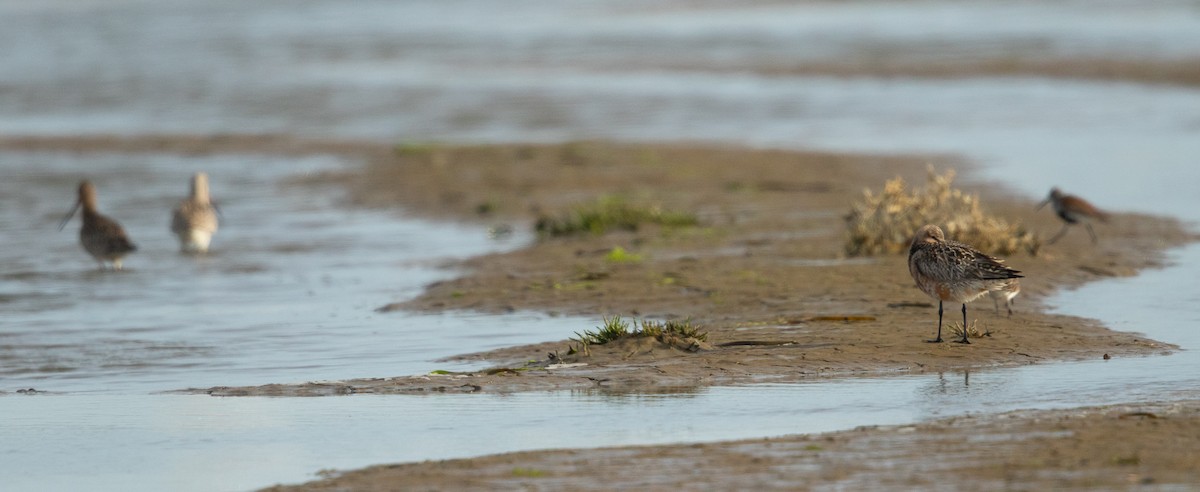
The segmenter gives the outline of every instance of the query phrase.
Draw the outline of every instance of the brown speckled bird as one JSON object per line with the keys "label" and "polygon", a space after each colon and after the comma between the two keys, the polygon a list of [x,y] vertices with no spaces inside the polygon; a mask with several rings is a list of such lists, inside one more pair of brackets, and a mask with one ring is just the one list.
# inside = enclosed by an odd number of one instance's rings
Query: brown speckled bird
{"label": "brown speckled bird", "polygon": [[949,301],[962,304],[963,322],[963,336],[958,342],[968,344],[966,304],[991,291],[1003,288],[1009,279],[1021,278],[1020,272],[1005,266],[1002,261],[981,252],[965,244],[946,240],[943,231],[935,225],[925,225],[916,232],[910,250],[908,262],[910,273],[919,289],[939,301],[938,312],[939,316],[937,337],[929,342],[942,343],[941,332],[943,313],[943,302]]}
{"label": "brown speckled bird", "polygon": [[1052,244],[1062,237],[1067,231],[1070,225],[1082,222],[1088,232],[1093,244],[1097,244],[1097,239],[1090,222],[1096,220],[1107,223],[1109,215],[1082,198],[1076,196],[1063,193],[1055,186],[1050,192],[1048,197],[1037,205],[1036,210],[1040,210],[1048,203],[1052,205],[1055,212],[1065,223],[1063,227],[1055,236],[1048,240],[1046,244]]}
{"label": "brown speckled bird", "polygon": [[185,253],[203,253],[207,252],[213,236],[218,228],[218,220],[217,211],[210,198],[209,192],[208,175],[202,172],[198,172],[191,179],[189,197],[181,201],[174,211],[171,224],[171,231],[179,238],[181,251]]}
{"label": "brown speckled bird", "polygon": [[121,271],[123,257],[136,250],[136,246],[130,241],[123,228],[116,221],[99,213],[97,209],[96,189],[93,184],[85,180],[79,184],[77,201],[59,225],[60,231],[82,205],[82,217],[83,224],[80,230],[80,238],[83,248],[99,262],[102,270],[110,263],[113,270]]}

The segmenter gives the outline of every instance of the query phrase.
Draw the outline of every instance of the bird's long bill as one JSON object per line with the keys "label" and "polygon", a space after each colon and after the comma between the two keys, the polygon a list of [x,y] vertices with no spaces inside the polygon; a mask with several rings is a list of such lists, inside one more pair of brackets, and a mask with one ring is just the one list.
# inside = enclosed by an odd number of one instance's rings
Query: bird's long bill
{"label": "bird's long bill", "polygon": [[217,202],[213,201],[210,201],[211,206],[212,206],[219,218],[223,219],[225,218],[222,211]]}
{"label": "bird's long bill", "polygon": [[81,201],[77,201],[74,205],[62,220],[58,226],[58,230],[61,231],[74,215],[81,205]]}
{"label": "bird's long bill", "polygon": [[1035,207],[1035,211],[1039,210],[1049,203],[1051,200],[1050,198],[1046,198],[1046,199],[1042,201]]}

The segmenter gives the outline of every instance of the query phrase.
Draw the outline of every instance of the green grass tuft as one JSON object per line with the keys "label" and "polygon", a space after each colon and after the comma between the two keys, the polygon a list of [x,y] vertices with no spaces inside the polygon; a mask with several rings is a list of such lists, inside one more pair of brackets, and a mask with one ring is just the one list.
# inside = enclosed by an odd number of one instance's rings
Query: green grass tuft
{"label": "green grass tuft", "polygon": [[576,342],[569,347],[568,355],[579,353],[588,354],[590,345],[601,345],[627,337],[651,337],[663,342],[670,338],[692,339],[703,342],[707,340],[707,333],[700,331],[699,327],[692,324],[691,319],[660,321],[642,320],[632,323],[616,315],[603,318],[603,324],[593,330],[587,330],[582,333],[576,332],[576,337],[569,340]]}
{"label": "green grass tuft", "polygon": [[582,333],[576,332],[578,338],[572,339],[586,345],[601,345],[630,335],[630,323],[619,316],[615,316],[603,318],[603,325],[593,330],[586,330]]}
{"label": "green grass tuft", "polygon": [[616,246],[605,256],[605,260],[611,263],[636,263],[640,262],[644,259],[642,255],[629,252],[620,246]]}
{"label": "green grass tuft", "polygon": [[638,333],[641,336],[645,336],[659,338],[669,335],[677,336],[683,338],[693,338],[700,341],[707,341],[707,333],[700,331],[698,326],[694,326],[689,318],[682,320],[654,321],[643,320],[639,323],[641,328]]}
{"label": "green grass tuft", "polygon": [[630,204],[622,196],[610,195],[591,202],[578,205],[568,212],[557,217],[543,216],[538,219],[535,226],[536,233],[544,237],[554,237],[588,233],[597,235],[616,230],[637,231],[642,225],[651,224],[667,227],[690,227],[698,224],[698,218],[691,213],[664,210],[657,206],[642,206]]}

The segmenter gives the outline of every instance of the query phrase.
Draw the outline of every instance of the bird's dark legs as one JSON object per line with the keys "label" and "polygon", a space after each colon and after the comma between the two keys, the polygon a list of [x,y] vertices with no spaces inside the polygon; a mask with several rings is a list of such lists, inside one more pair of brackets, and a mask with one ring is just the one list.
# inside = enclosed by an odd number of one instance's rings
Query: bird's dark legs
{"label": "bird's dark legs", "polygon": [[1085,226],[1091,238],[1093,244],[1097,244],[1097,236],[1096,236],[1090,223],[1085,223]]}
{"label": "bird's dark legs", "polygon": [[962,339],[955,341],[958,343],[969,344],[968,335],[968,331],[966,310],[966,306],[965,302],[962,306],[963,319],[963,323],[962,327],[963,333]]}
{"label": "bird's dark legs", "polygon": [[1051,245],[1059,239],[1066,233],[1068,228],[1070,224],[1065,224],[1056,235],[1046,242],[1047,245]]}
{"label": "bird's dark legs", "polygon": [[938,312],[939,316],[937,336],[936,339],[930,340],[925,340],[929,343],[942,343],[943,341],[940,334],[941,332],[943,313],[943,303],[939,299],[939,308]]}

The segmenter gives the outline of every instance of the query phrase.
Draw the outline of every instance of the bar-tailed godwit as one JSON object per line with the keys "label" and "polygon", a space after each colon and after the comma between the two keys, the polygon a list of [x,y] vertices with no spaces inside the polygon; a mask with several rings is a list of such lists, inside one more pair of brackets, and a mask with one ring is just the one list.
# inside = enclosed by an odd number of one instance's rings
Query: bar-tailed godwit
{"label": "bar-tailed godwit", "polygon": [[172,232],[178,236],[182,252],[189,253],[206,253],[212,238],[218,228],[218,221],[217,212],[210,198],[207,173],[199,172],[193,176],[191,180],[189,197],[181,201],[174,211],[171,226]]}
{"label": "bar-tailed godwit", "polygon": [[1019,279],[1013,278],[1006,281],[1000,289],[989,291],[989,296],[993,299],[996,312],[999,315],[999,304],[1002,300],[1006,306],[1008,316],[1011,317],[1013,300],[1020,292],[1021,287]]}
{"label": "bar-tailed godwit", "polygon": [[963,336],[959,343],[969,343],[966,310],[966,304],[993,290],[1001,289],[1009,279],[1021,278],[1020,272],[1005,266],[1002,261],[981,252],[965,244],[946,240],[943,231],[935,225],[925,225],[916,232],[910,250],[908,264],[910,272],[920,290],[939,301],[939,317],[937,337],[929,342],[942,343],[941,332],[944,302],[949,301],[962,304],[963,322]]}
{"label": "bar-tailed godwit", "polygon": [[1052,204],[1054,211],[1065,223],[1062,229],[1045,244],[1052,244],[1062,237],[1067,231],[1070,225],[1082,222],[1088,232],[1093,244],[1097,243],[1097,239],[1090,222],[1096,220],[1107,223],[1109,215],[1082,198],[1076,196],[1063,193],[1055,186],[1050,192],[1047,198],[1038,204],[1035,210],[1039,210],[1047,204]]}
{"label": "bar-tailed godwit", "polygon": [[62,230],[78,209],[82,206],[82,226],[80,230],[80,240],[85,250],[94,257],[104,270],[109,262],[114,270],[121,270],[123,257],[136,250],[136,246],[130,241],[123,228],[114,220],[99,213],[97,209],[96,189],[93,184],[85,180],[78,186],[78,200],[59,225],[59,230]]}

